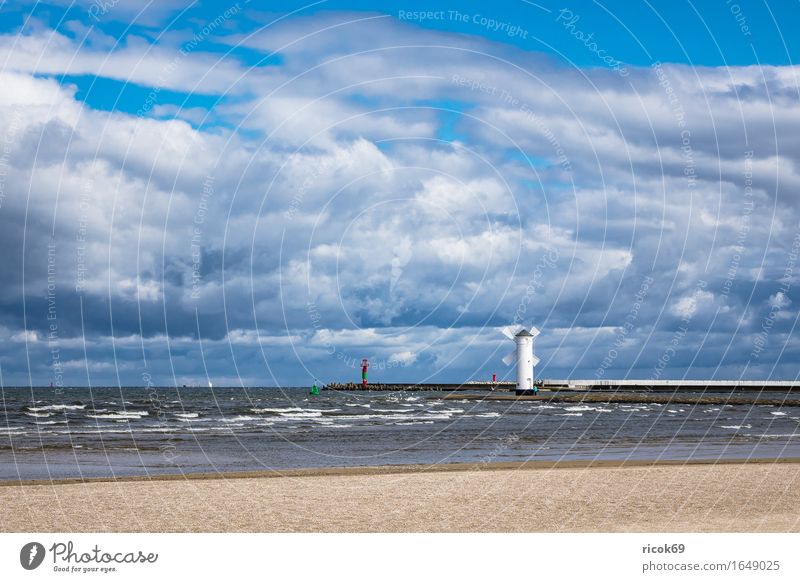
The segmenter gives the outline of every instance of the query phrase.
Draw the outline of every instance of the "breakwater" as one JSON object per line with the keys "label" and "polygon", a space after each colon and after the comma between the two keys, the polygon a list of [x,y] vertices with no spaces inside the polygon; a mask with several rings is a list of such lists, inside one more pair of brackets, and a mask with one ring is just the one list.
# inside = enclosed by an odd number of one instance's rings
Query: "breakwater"
{"label": "breakwater", "polygon": [[715,396],[675,393],[671,394],[594,392],[575,393],[571,392],[549,392],[536,395],[490,394],[452,394],[444,396],[444,399],[475,400],[490,401],[539,401],[545,403],[576,403],[653,404],[714,405],[718,406],[731,405],[761,405],[783,407],[800,407],[800,399],[762,398],[750,396]]}
{"label": "breakwater", "polygon": [[[576,392],[607,392],[611,393],[622,392],[664,393],[687,392],[696,393],[701,392],[722,393],[745,392],[800,392],[800,382],[792,381],[750,381],[722,380],[603,380],[599,381],[583,380],[539,380],[536,384],[541,391]],[[365,388],[359,383],[330,383],[322,389],[341,391],[480,391],[500,392],[513,391],[516,383],[507,381],[493,382],[470,381],[463,383],[380,383],[370,384]]]}
{"label": "breakwater", "polygon": [[326,384],[322,389],[336,391],[443,391],[447,392],[452,391],[487,391],[500,390],[502,391],[513,390],[515,384],[511,382],[483,383],[420,383],[416,384],[406,383],[380,383],[368,384],[366,388],[359,383],[334,383]]}
{"label": "breakwater", "polygon": [[551,390],[600,391],[673,392],[679,391],[688,392],[800,392],[800,382],[779,380],[544,380],[540,382],[540,387]]}

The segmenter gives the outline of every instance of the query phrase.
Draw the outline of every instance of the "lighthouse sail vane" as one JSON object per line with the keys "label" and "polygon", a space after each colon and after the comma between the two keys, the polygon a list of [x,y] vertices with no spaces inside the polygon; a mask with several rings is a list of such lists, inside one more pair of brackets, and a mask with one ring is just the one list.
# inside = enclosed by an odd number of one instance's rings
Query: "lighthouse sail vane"
{"label": "lighthouse sail vane", "polygon": [[537,389],[534,383],[534,367],[539,364],[540,359],[534,355],[534,340],[541,332],[535,327],[526,328],[518,325],[505,327],[501,331],[507,338],[515,340],[516,349],[501,360],[507,365],[511,365],[515,360],[517,364],[517,375],[516,394],[536,393]]}

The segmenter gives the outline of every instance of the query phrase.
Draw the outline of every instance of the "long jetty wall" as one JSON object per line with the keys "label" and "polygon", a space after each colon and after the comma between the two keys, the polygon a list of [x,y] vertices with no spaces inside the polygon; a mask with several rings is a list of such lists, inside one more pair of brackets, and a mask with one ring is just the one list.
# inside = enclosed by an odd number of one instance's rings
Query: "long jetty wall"
{"label": "long jetty wall", "polygon": [[386,384],[382,383],[368,384],[365,389],[360,383],[331,383],[324,386],[322,390],[349,391],[447,391],[491,391],[496,390],[503,391],[514,390],[515,384],[511,382],[499,382],[497,383],[477,383],[473,384],[469,383],[462,384],[454,383],[450,384],[438,383],[424,383],[420,384],[398,383]]}
{"label": "long jetty wall", "polygon": [[[537,383],[541,391],[578,392],[719,392],[723,393],[736,392],[800,392],[800,382],[790,381],[781,381],[677,380],[605,380],[601,381],[579,380],[544,380]],[[499,392],[512,391],[516,388],[513,382],[468,382],[463,384],[453,383],[412,383],[368,384],[366,391],[482,391]],[[360,383],[332,383],[325,386],[323,390],[352,391],[365,390]]]}
{"label": "long jetty wall", "polygon": [[539,387],[545,389],[563,391],[571,390],[576,391],[590,391],[594,392],[605,391],[664,392],[754,392],[800,392],[800,382],[792,381],[758,381],[714,380],[604,380],[600,381],[580,380],[561,381],[557,380],[544,380]]}
{"label": "long jetty wall", "polygon": [[447,394],[444,399],[507,401],[540,401],[546,403],[609,403],[683,405],[751,405],[755,404],[782,407],[800,407],[800,399],[761,398],[754,396],[729,397],[685,394],[619,393],[608,392],[586,393],[573,393],[554,392],[535,395],[525,395],[517,396],[510,394]]}

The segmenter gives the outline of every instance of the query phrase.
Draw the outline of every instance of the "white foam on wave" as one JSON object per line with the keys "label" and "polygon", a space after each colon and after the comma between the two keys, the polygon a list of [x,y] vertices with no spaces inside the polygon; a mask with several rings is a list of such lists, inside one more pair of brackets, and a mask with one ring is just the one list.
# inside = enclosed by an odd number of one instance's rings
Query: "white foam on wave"
{"label": "white foam on wave", "polygon": [[720,428],[736,430],[740,430],[744,428],[749,429],[753,427],[749,424],[744,424],[746,425],[720,425]]}
{"label": "white foam on wave", "polygon": [[351,407],[356,407],[371,408],[371,404],[353,403],[345,403],[346,406]]}
{"label": "white foam on wave", "polygon": [[194,419],[199,417],[199,413],[193,412],[189,412],[187,413],[173,413],[174,415],[175,416],[181,419]]}
{"label": "white foam on wave", "polygon": [[103,428],[95,430],[78,430],[58,431],[54,431],[50,434],[73,435],[81,435],[104,434],[131,434],[132,432],[130,429],[126,430],[102,429]]}
{"label": "white foam on wave", "polygon": [[770,412],[771,415],[778,416],[787,416],[787,413],[785,412],[781,412],[777,411],[779,412]]}
{"label": "white foam on wave", "polygon": [[66,405],[61,404],[57,405],[50,405],[39,407],[29,407],[28,410],[32,412],[57,411],[70,410],[79,410],[84,409],[87,405]]}
{"label": "white foam on wave", "polygon": [[409,421],[416,420],[423,421],[448,420],[452,418],[452,414],[442,411],[432,412],[422,415],[415,413],[412,411],[406,411],[412,414],[400,414],[396,413],[388,414],[368,414],[344,415],[336,417],[336,419],[348,421],[371,420],[402,421]]}
{"label": "white foam on wave", "polygon": [[438,420],[448,420],[452,418],[452,414],[443,411],[439,413],[433,413],[429,412],[423,417],[415,416],[415,418],[423,418],[427,420],[429,419]]}
{"label": "white foam on wave", "polygon": [[223,418],[220,420],[225,423],[234,423],[246,421],[262,420],[262,417],[257,416],[243,415],[233,417]]}
{"label": "white foam on wave", "polygon": [[[140,428],[133,431],[125,431],[128,432],[132,432],[153,433],[161,433],[174,432],[174,428],[160,427],[146,427],[144,428]],[[191,431],[191,426],[187,429]]]}
{"label": "white foam on wave", "polygon": [[322,412],[313,411],[315,412],[290,412],[280,413],[280,416],[286,418],[313,418],[322,416]]}
{"label": "white foam on wave", "polygon": [[608,412],[612,411],[606,408],[594,407],[582,405],[576,406],[569,406],[564,408],[564,410],[579,412],[578,411],[584,412],[587,411]]}
{"label": "white foam on wave", "polygon": [[276,413],[301,412],[305,410],[303,408],[295,407],[287,407],[283,408],[251,408],[250,411],[257,414],[268,413]]}
{"label": "white foam on wave", "polygon": [[583,416],[583,413],[581,412],[576,412],[574,413],[566,413],[556,415],[558,416],[564,416],[579,417]]}
{"label": "white foam on wave", "polygon": [[484,418],[490,418],[499,417],[501,413],[493,412],[490,412],[486,413],[481,413],[472,415],[468,415],[470,416]]}
{"label": "white foam on wave", "polygon": [[398,420],[417,418],[417,415],[385,414],[358,414],[356,415],[342,415],[337,417],[338,420],[343,420],[352,421],[373,419]]}
{"label": "white foam on wave", "polygon": [[400,426],[420,425],[427,424],[433,424],[435,423],[431,420],[428,420],[424,421],[414,421],[396,422],[393,424]]}
{"label": "white foam on wave", "polygon": [[46,412],[25,412],[25,415],[36,418],[46,418],[54,415],[52,414],[54,413]]}
{"label": "white foam on wave", "polygon": [[104,414],[91,414],[87,415],[88,418],[101,419],[111,419],[118,420],[139,419],[150,414],[146,411],[123,411]]}

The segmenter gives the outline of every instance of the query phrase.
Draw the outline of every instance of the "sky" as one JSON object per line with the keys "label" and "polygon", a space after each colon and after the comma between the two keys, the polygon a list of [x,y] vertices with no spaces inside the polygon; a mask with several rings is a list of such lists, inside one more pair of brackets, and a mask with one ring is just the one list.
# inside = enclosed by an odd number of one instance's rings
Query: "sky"
{"label": "sky", "polygon": [[800,271],[800,87],[797,70],[799,2],[730,1],[418,2],[359,1],[275,2],[135,2],[127,0],[0,2],[0,247],[4,256],[0,289],[1,385],[178,385],[284,386],[360,380],[360,361],[369,358],[371,382],[454,382],[515,377],[501,360],[514,346],[499,331],[506,325],[537,326],[537,377],[548,379],[794,379],[798,378],[797,288]]}

